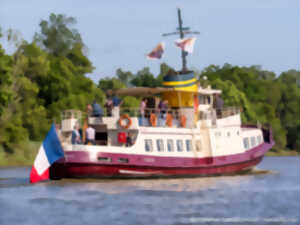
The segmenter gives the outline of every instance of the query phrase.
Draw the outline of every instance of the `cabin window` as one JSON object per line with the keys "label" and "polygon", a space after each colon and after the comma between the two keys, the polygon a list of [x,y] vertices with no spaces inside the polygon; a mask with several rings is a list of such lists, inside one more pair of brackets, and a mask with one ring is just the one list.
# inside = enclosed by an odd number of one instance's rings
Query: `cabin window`
{"label": "cabin window", "polygon": [[202,95],[198,96],[199,104],[206,104],[205,101],[205,96],[200,96]]}
{"label": "cabin window", "polygon": [[258,144],[262,143],[262,138],[259,134],[259,136],[257,136],[257,142]]}
{"label": "cabin window", "polygon": [[162,152],[164,151],[164,144],[162,139],[157,139],[156,141],[157,147],[157,151]]}
{"label": "cabin window", "polygon": [[167,142],[167,147],[169,152],[175,151],[174,150],[174,143],[172,139],[168,139]]}
{"label": "cabin window", "polygon": [[244,146],[245,149],[249,149],[249,139],[247,138],[243,138],[243,142]]}
{"label": "cabin window", "polygon": [[251,139],[251,145],[252,147],[256,146],[256,140],[254,136],[252,137],[251,137],[250,141]]}
{"label": "cabin window", "polygon": [[217,131],[219,132],[215,132],[215,136],[217,137],[221,137],[221,132]]}
{"label": "cabin window", "polygon": [[150,152],[154,151],[153,150],[152,140],[150,139],[146,139],[144,140],[145,146],[145,151]]}
{"label": "cabin window", "polygon": [[193,151],[192,150],[192,141],[191,140],[187,140],[185,141],[186,145],[186,148],[187,152]]}
{"label": "cabin window", "polygon": [[196,151],[199,152],[201,151],[202,145],[201,140],[197,140],[196,143]]}
{"label": "cabin window", "polygon": [[176,142],[177,146],[177,150],[178,152],[182,152],[183,150],[183,141],[181,140],[177,140]]}

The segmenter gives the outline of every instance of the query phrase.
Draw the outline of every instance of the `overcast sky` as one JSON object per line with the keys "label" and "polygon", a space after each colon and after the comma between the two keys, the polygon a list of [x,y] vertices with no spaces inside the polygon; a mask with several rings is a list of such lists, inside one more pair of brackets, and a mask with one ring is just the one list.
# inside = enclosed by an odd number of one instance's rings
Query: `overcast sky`
{"label": "overcast sky", "polygon": [[[114,76],[117,68],[134,72],[148,66],[155,75],[159,72],[159,63],[164,62],[178,69],[181,65],[179,50],[174,45],[174,41],[179,37],[161,37],[162,33],[175,31],[177,24],[177,7],[181,8],[184,25],[201,32],[196,41],[194,53],[188,56],[188,67],[201,70],[211,64],[222,65],[226,63],[242,66],[261,65],[263,69],[271,70],[277,73],[291,69],[300,70],[300,0],[180,0],[117,0],[111,1],[91,0],[87,1],[61,0],[42,1],[38,0],[0,0],[0,25],[4,30],[11,28],[19,31],[25,40],[31,41],[35,32],[39,32],[39,24],[42,19],[48,19],[50,13],[63,14],[77,18],[77,27],[88,49],[88,56],[96,68],[90,76],[95,82],[106,76]],[[161,61],[148,61],[145,56],[160,41],[166,41],[166,53]],[[10,48],[2,41],[9,53]]]}

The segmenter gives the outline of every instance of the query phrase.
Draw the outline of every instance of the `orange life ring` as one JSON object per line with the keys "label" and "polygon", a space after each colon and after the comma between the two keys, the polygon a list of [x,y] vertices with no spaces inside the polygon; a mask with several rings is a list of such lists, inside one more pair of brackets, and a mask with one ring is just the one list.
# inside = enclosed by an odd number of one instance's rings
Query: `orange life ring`
{"label": "orange life ring", "polygon": [[[128,114],[122,114],[124,115],[120,116],[120,118],[118,122],[119,126],[124,129],[128,129],[131,125],[132,124],[132,120],[130,118]],[[127,120],[127,122],[125,126],[122,121],[124,120]]]}
{"label": "orange life ring", "polygon": [[180,118],[180,123],[181,127],[184,127],[185,129],[186,125],[186,116],[185,115],[181,115]]}
{"label": "orange life ring", "polygon": [[172,114],[168,113],[167,113],[166,119],[166,123],[168,127],[172,127],[173,119]]}
{"label": "orange life ring", "polygon": [[157,122],[157,118],[155,114],[153,113],[151,113],[150,116],[150,124],[154,127],[155,127]]}

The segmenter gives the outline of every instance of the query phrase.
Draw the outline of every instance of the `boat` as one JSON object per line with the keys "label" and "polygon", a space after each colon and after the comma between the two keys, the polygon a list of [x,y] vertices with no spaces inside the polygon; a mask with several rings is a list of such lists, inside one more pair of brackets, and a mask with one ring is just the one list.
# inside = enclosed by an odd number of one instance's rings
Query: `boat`
{"label": "boat", "polygon": [[[116,90],[111,90],[110,94],[117,96],[132,96],[148,99],[144,115],[136,108],[121,108],[120,114],[111,116],[94,117],[77,110],[67,110],[62,113],[60,138],[64,152],[64,157],[53,164],[50,168],[50,175],[51,179],[70,178],[97,178],[114,177],[119,178],[144,177],[172,177],[211,176],[238,173],[252,169],[262,160],[265,154],[274,144],[271,129],[260,125],[244,125],[241,121],[241,109],[237,107],[217,108],[216,103],[222,94],[221,90],[213,89],[209,86],[202,86],[193,72],[188,70],[186,66],[186,59],[187,53],[183,48],[181,53],[183,66],[182,70],[178,72],[171,70],[163,78],[163,86],[154,88],[144,87],[135,87]],[[83,124],[83,135],[87,124],[95,128],[95,144],[71,144],[71,137],[72,130],[76,124]],[[182,26],[180,10],[178,8],[178,18],[179,24],[178,33],[183,40],[185,34],[194,33]],[[157,107],[158,102],[163,100],[168,102],[168,107],[163,110]],[[127,137],[130,137],[130,143],[126,143]]]}

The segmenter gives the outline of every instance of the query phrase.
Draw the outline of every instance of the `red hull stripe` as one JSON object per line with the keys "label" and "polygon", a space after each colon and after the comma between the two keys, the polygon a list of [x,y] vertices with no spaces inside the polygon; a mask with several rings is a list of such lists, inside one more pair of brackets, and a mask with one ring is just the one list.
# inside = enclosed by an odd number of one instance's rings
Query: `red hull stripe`
{"label": "red hull stripe", "polygon": [[201,167],[195,168],[160,168],[146,167],[118,166],[113,166],[111,165],[103,166],[87,164],[69,164],[64,167],[64,173],[62,177],[68,177],[66,178],[77,177],[115,177],[155,177],[186,176],[206,176],[226,174],[236,173],[237,172],[252,168],[262,160],[262,157],[261,157],[242,163],[226,165],[218,167],[209,167],[205,168]]}
{"label": "red hull stripe", "polygon": [[[89,161],[89,153],[82,151],[74,151],[66,153],[66,160],[60,160],[52,170],[53,174],[60,174],[61,177],[92,177],[115,176],[155,176],[160,175],[164,176],[181,175],[206,175],[230,173],[252,167],[261,161],[266,151],[272,147],[274,143],[264,143],[244,153],[218,157],[198,158],[166,157],[142,155],[124,154],[102,153],[97,154],[98,159],[108,159],[106,163],[102,161],[94,162]],[[131,170],[133,174],[129,174]],[[122,161],[121,159],[127,159]]]}

